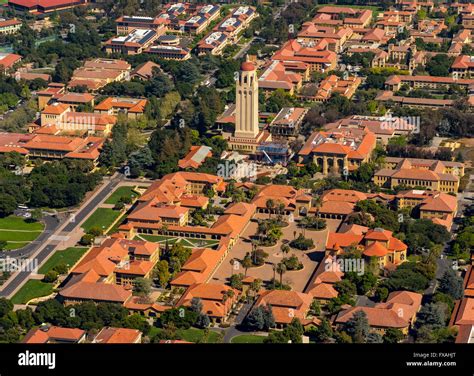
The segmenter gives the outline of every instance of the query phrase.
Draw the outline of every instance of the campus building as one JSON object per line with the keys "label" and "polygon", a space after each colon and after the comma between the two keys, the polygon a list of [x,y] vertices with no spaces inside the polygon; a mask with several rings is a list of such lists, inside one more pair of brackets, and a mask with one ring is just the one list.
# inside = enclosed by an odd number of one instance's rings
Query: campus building
{"label": "campus building", "polygon": [[8,6],[14,10],[25,13],[40,14],[45,14],[68,9],[87,4],[89,2],[86,0],[8,0]]}
{"label": "campus building", "polygon": [[226,322],[233,308],[236,304],[241,292],[223,284],[214,284],[200,283],[189,287],[178,302],[176,306],[190,306],[192,299],[196,298],[199,299],[203,306],[202,311],[215,323],[222,323]]}
{"label": "campus building", "polygon": [[370,161],[372,152],[376,145],[376,138],[374,134],[368,130],[352,129],[343,128],[327,132],[317,131],[312,134],[299,152],[300,160],[311,160],[318,166],[322,167],[322,173],[326,176],[329,172],[340,173],[348,172],[358,168],[363,163]]}
{"label": "campus building", "polygon": [[144,114],[145,108],[147,104],[147,100],[145,99],[134,98],[114,97],[108,97],[102,101],[94,107],[94,112],[100,114],[117,116],[121,114],[126,115],[128,119],[136,120]]}
{"label": "campus building", "polygon": [[81,343],[85,342],[86,338],[86,331],[80,329],[74,328],[66,328],[55,326],[44,325],[38,328],[32,328],[24,337],[21,342],[27,344],[48,344],[52,343],[57,344],[70,344]]}
{"label": "campus building", "polygon": [[8,35],[9,34],[15,34],[21,28],[22,24],[22,22],[16,19],[2,19],[4,20],[0,20],[0,34]]}
{"label": "campus building", "polygon": [[191,57],[190,50],[183,47],[177,46],[167,45],[162,44],[158,45],[154,45],[150,47],[144,52],[155,55],[159,58],[166,60],[173,60],[182,61],[187,60]]}
{"label": "campus building", "polygon": [[464,174],[464,164],[457,162],[408,158],[386,157],[384,167],[374,174],[374,183],[382,187],[393,189],[398,186],[404,186],[414,188],[420,188],[433,191],[438,191],[446,193],[457,193],[459,186],[459,180]]}
{"label": "campus building", "polygon": [[10,133],[0,133],[0,153],[17,152],[30,158],[57,159],[69,158],[87,160],[97,163],[103,143],[106,139],[98,137],[69,137],[53,135],[30,134]]}
{"label": "campus building", "polygon": [[260,293],[254,307],[265,306],[270,306],[277,328],[282,328],[291,323],[294,318],[298,318],[304,327],[312,324],[316,326],[321,322],[318,318],[309,315],[310,308],[313,298],[310,294],[295,291],[277,290],[265,290]]}
{"label": "campus building", "polygon": [[117,120],[115,116],[110,115],[84,112],[76,112],[68,105],[56,102],[51,105],[46,106],[41,113],[40,122],[41,120],[41,127],[35,130],[35,133],[51,134],[62,133],[96,135],[107,137],[110,133]]}
{"label": "campus building", "polygon": [[71,79],[68,84],[68,87],[84,87],[88,90],[93,92],[98,90],[109,83],[130,80],[131,65],[127,62],[123,60],[112,59],[96,58],[85,62],[83,66],[75,70]]}
{"label": "campus building", "polygon": [[160,252],[158,244],[139,240],[129,240],[117,235],[105,240],[100,246],[91,248],[70,273],[58,295],[58,299],[66,305],[70,305],[87,301],[100,302],[110,302],[124,304],[132,298],[132,289],[137,278],[150,278],[154,266],[159,258]]}
{"label": "campus building", "polygon": [[117,35],[127,35],[135,30],[139,29],[148,30],[155,30],[159,35],[163,34],[166,30],[166,26],[160,23],[157,18],[140,16],[122,16],[116,19],[116,23]]}
{"label": "campus building", "polygon": [[370,327],[376,332],[382,335],[389,329],[400,329],[406,336],[416,320],[416,315],[421,308],[422,294],[406,291],[393,291],[388,297],[386,303],[378,303],[373,307],[353,307],[342,311],[335,317],[334,324],[339,328],[343,327],[353,316],[357,312],[361,311],[365,313]]}
{"label": "campus building", "polygon": [[268,128],[273,137],[297,137],[300,132],[300,128],[304,118],[308,111],[308,109],[300,107],[283,107],[279,112],[273,119],[270,124]]}
{"label": "campus building", "polygon": [[[119,36],[112,38],[105,42],[105,51],[109,54],[116,54],[131,55],[140,54],[146,49],[153,44],[156,39],[160,36],[156,30],[150,29],[135,29],[128,34],[123,36]],[[163,33],[164,31],[162,28],[161,30]]]}
{"label": "campus building", "polygon": [[369,229],[360,225],[359,231],[354,231],[351,229],[345,232],[340,232],[334,233],[330,232],[326,244],[326,250],[327,254],[336,255],[341,255],[349,250],[354,249],[360,250],[368,262],[371,258],[375,259],[380,269],[387,270],[393,270],[399,265],[407,261],[407,245],[398,239],[394,237],[392,231],[386,230],[381,228]]}
{"label": "campus building", "polygon": [[319,72],[327,72],[335,69],[337,62],[337,54],[330,49],[330,43],[325,39],[314,41],[312,40],[308,41],[303,38],[301,39],[292,39],[285,43],[272,57],[272,61],[295,62],[300,62],[308,64],[310,72],[316,71]]}

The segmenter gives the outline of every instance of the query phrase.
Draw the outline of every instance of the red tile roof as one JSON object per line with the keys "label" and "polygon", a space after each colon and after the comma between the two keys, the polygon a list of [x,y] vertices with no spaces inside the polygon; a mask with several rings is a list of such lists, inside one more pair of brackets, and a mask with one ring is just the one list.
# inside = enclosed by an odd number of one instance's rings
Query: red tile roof
{"label": "red tile roof", "polygon": [[42,328],[35,328],[31,329],[23,339],[22,343],[32,344],[61,342],[62,343],[75,343],[82,339],[81,338],[85,336],[86,332],[84,330],[73,328],[65,328],[56,326],[52,326],[44,329]]}
{"label": "red tile roof", "polygon": [[102,329],[95,338],[93,342],[95,343],[110,344],[119,344],[136,343],[140,342],[141,337],[141,333],[138,329],[118,328],[108,327]]}

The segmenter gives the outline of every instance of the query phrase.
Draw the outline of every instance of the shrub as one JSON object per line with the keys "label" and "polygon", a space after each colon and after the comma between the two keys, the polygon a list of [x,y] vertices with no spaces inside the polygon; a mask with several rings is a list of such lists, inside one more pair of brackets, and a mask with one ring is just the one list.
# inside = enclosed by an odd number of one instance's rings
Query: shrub
{"label": "shrub", "polygon": [[58,277],[59,273],[53,270],[50,270],[44,275],[43,280],[44,282],[51,283],[56,281]]}
{"label": "shrub", "polygon": [[305,238],[301,233],[298,237],[290,242],[290,246],[297,249],[302,250],[308,250],[313,248],[314,247],[314,243],[312,239]]}

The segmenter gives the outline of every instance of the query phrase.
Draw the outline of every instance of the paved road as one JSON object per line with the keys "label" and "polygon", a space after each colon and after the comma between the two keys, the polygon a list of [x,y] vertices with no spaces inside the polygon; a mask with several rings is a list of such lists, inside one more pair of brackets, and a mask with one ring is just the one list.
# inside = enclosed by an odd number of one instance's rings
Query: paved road
{"label": "paved road", "polygon": [[246,54],[250,47],[252,42],[255,40],[255,37],[253,37],[245,44],[242,47],[234,56],[233,59],[237,60],[244,56]]}
{"label": "paved road", "polygon": [[223,341],[225,343],[231,343],[231,339],[236,336],[243,334],[249,334],[246,332],[242,332],[235,327],[241,324],[253,305],[253,303],[247,303],[243,305],[238,314],[233,325],[226,330],[225,333]]}
{"label": "paved road", "polygon": [[[123,179],[123,175],[116,174],[110,180],[106,180],[103,185],[92,197],[92,199],[81,206],[74,216],[74,220],[68,222],[60,232],[55,234],[65,236],[78,228],[87,215],[95,209],[115,188]],[[0,297],[9,297],[21,286],[26,282],[32,273],[31,271],[23,271],[16,274],[3,285],[0,293]],[[45,241],[46,245],[38,252],[34,256],[37,260],[39,265],[51,255],[61,243],[59,240],[50,240]],[[46,239],[52,233],[47,233],[45,237]]]}

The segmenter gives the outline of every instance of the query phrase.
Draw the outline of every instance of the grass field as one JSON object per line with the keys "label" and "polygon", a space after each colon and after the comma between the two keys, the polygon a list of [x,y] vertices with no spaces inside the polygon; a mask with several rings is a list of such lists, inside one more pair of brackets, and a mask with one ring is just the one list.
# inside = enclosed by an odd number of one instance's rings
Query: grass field
{"label": "grass field", "polygon": [[127,218],[128,214],[125,212],[114,225],[114,226],[111,227],[107,234],[112,234],[118,231],[118,227],[123,223],[126,218]]}
{"label": "grass field", "polygon": [[[191,342],[195,342],[201,341],[204,335],[204,330],[195,328],[190,328],[188,329],[178,329],[176,332],[179,338],[186,341]],[[217,343],[220,338],[219,334],[213,331],[209,331],[208,338],[206,343]],[[152,327],[151,332],[150,330],[149,336],[152,337],[159,333],[162,329],[160,328]]]}
{"label": "grass field", "polygon": [[121,211],[116,211],[112,209],[106,208],[99,208],[83,223],[82,227],[86,233],[92,228],[95,227],[105,230],[112,225],[117,218],[121,215]]}
{"label": "grass field", "polygon": [[24,218],[11,215],[4,218],[0,218],[0,229],[20,230],[31,231],[42,231],[44,227],[43,223],[37,222],[27,222]]}
{"label": "grass field", "polygon": [[53,287],[52,284],[43,282],[39,280],[29,280],[23,286],[13,297],[11,300],[13,304],[26,304],[30,300],[34,298],[50,295],[53,291]]}
{"label": "grass field", "polygon": [[40,222],[27,222],[24,218],[15,216],[9,216],[4,218],[0,218],[0,240],[6,241],[7,243],[6,249],[8,250],[20,248],[26,245],[30,242],[34,240],[40,235],[44,228],[44,225]]}
{"label": "grass field", "polygon": [[265,336],[249,335],[241,335],[234,337],[231,339],[231,343],[263,343],[263,342],[266,337]]}
{"label": "grass field", "polygon": [[57,265],[63,263],[72,267],[80,258],[87,250],[89,248],[79,247],[71,247],[66,249],[55,253],[48,259],[44,265],[40,267],[38,273],[41,274],[45,274]]}
{"label": "grass field", "polygon": [[212,247],[218,245],[219,241],[217,240],[196,239],[180,238],[168,236],[139,234],[137,237],[145,240],[158,243],[163,244],[168,240],[168,244],[171,245],[175,243],[179,243],[186,247],[190,248],[201,247]]}
{"label": "grass field", "polygon": [[132,187],[127,186],[123,186],[118,188],[105,200],[105,204],[116,204],[122,196],[123,197],[136,197],[140,195],[132,189],[134,188]]}

